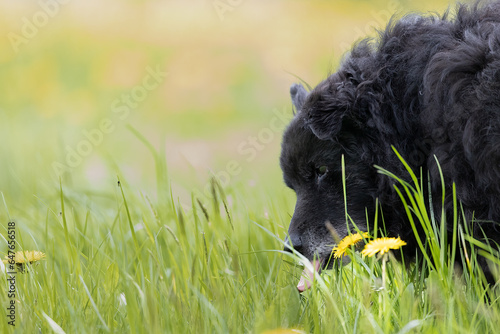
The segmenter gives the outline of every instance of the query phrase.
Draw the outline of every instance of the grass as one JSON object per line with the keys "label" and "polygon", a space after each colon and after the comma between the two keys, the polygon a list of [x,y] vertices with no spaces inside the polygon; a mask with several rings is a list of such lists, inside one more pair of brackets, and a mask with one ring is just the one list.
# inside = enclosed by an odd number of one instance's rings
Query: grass
{"label": "grass", "polygon": [[[149,195],[129,188],[126,180],[121,179],[99,201],[108,205],[96,208],[85,197],[62,184],[50,201],[43,201],[45,209],[32,216],[27,215],[16,221],[17,250],[25,249],[29,245],[45,252],[48,258],[16,275],[16,332],[117,333],[204,332],[261,333],[267,330],[294,329],[309,333],[495,333],[500,322],[500,310],[497,287],[484,287],[474,254],[470,254],[463,273],[459,274],[454,270],[453,259],[464,251],[459,245],[473,241],[460,229],[449,248],[442,240],[431,215],[424,210],[422,185],[399,182],[398,188],[417,224],[430,224],[423,246],[429,250],[424,258],[417,258],[416,263],[405,266],[390,256],[387,263],[376,258],[362,258],[358,252],[351,252],[352,263],[318,275],[312,289],[300,295],[295,287],[302,269],[294,265],[294,257],[276,250],[283,248],[277,236],[283,230],[278,225],[287,223],[282,211],[289,206],[285,198],[270,198],[254,192],[249,199],[244,189],[233,189],[229,195],[214,181],[210,185],[212,198],[192,195],[192,207],[184,207],[177,202],[166,182],[158,182],[158,192],[171,195],[159,200],[152,200]],[[168,180],[165,164],[161,156],[141,135],[136,134],[150,148],[156,162],[158,180]],[[1,333],[13,332],[5,319],[0,322]],[[4,292],[0,296],[2,305],[8,305],[9,299]],[[6,275],[1,275],[2,286],[7,286]],[[381,278],[384,274],[387,282],[383,286]],[[9,205],[3,201],[8,213]]]}

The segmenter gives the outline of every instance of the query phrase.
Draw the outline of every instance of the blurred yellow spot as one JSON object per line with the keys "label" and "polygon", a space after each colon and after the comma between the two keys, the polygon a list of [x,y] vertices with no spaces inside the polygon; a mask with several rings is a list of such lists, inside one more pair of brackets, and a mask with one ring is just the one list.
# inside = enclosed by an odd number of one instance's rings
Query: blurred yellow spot
{"label": "blurred yellow spot", "polygon": [[263,334],[304,334],[306,333],[302,330],[296,329],[284,329],[278,328],[280,329],[267,330],[260,333]]}
{"label": "blurred yellow spot", "polygon": [[5,260],[2,261],[7,265],[10,261],[14,260],[15,264],[33,263],[34,262],[41,260],[47,256],[42,252],[38,251],[17,251],[14,256],[10,255],[11,256],[5,256]]}

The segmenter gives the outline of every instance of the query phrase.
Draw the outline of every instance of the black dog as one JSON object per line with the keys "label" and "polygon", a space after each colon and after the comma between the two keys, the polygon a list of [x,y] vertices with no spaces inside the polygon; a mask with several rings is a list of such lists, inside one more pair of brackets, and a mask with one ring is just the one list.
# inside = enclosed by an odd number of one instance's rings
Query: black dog
{"label": "black dog", "polygon": [[442,211],[442,186],[437,159],[444,175],[445,189],[445,212],[448,218],[453,217],[452,184],[456,185],[457,198],[462,205],[466,223],[472,226],[474,236],[482,240],[486,236],[496,245],[500,240],[500,227],[495,223],[500,221],[500,2],[471,5],[459,5],[453,19],[448,13],[440,17],[411,15],[389,25],[377,43],[367,39],[358,43],[344,59],[339,70],[308,93],[302,85],[294,84],[290,91],[297,113],[284,134],[280,161],[286,184],[296,192],[297,202],[289,230],[288,243],[309,259],[320,258],[316,269],[333,264],[329,261],[334,241],[325,223],[330,222],[341,238],[356,231],[352,225],[348,228],[345,215],[341,157],[345,157],[347,211],[360,229],[366,229],[366,221],[373,218],[377,199],[383,212],[386,232],[392,236],[399,236],[408,242],[405,252],[416,248],[414,236],[400,198],[394,189],[395,180],[377,172],[375,164],[410,182],[409,175],[391,147],[395,147],[418,176],[423,175],[424,188],[430,188],[437,218]]}

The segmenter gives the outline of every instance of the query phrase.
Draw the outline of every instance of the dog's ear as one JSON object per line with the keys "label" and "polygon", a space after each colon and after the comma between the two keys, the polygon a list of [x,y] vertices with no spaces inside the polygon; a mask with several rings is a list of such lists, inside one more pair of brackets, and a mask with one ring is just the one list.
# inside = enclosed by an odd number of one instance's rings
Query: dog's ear
{"label": "dog's ear", "polygon": [[337,136],[343,126],[344,123],[348,122],[351,114],[352,106],[354,102],[356,89],[351,82],[346,82],[334,83],[326,81],[319,85],[311,93],[306,103],[303,107],[303,114],[307,123],[313,132],[318,138],[323,140],[327,139],[331,139]]}
{"label": "dog's ear", "polygon": [[290,88],[290,93],[293,105],[294,105],[296,111],[298,112],[301,110],[308,95],[309,94],[303,86],[304,85],[300,84],[294,83]]}

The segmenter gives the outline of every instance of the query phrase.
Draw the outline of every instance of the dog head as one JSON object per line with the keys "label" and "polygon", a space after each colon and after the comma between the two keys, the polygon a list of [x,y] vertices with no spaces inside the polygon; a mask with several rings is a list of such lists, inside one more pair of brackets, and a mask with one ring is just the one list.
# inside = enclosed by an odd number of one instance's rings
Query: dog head
{"label": "dog head", "polygon": [[[374,211],[376,192],[376,172],[371,163],[364,144],[368,135],[362,127],[367,122],[359,117],[364,115],[358,111],[355,118],[352,108],[356,105],[356,86],[352,81],[341,78],[336,74],[318,85],[313,91],[307,92],[303,86],[298,84],[293,85],[290,90],[292,100],[297,112],[284,134],[280,161],[285,183],[296,192],[297,200],[287,237],[288,246],[292,247],[310,260],[319,259],[322,268],[332,267],[333,263],[330,259],[333,247],[336,243],[328,226],[330,223],[338,237],[342,238],[351,233],[356,233],[357,229],[366,230],[366,214],[371,215]],[[346,207],[347,202],[347,211],[351,219],[357,224],[355,228],[346,217]],[[345,188],[343,177],[342,156],[344,160]]]}

